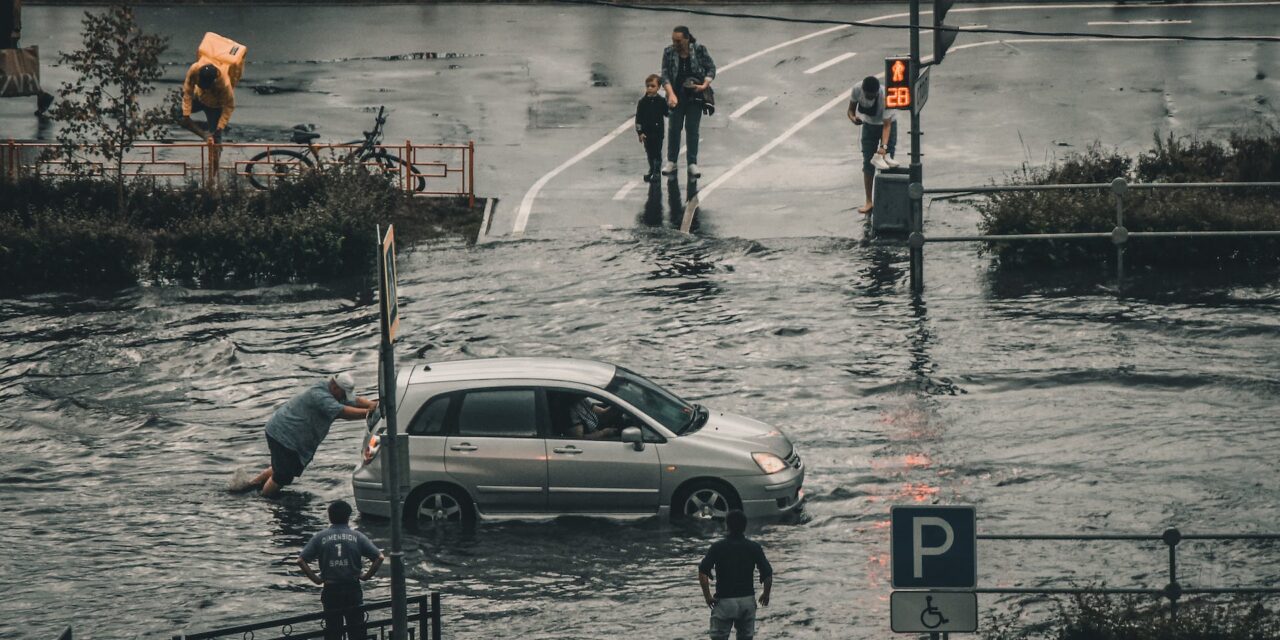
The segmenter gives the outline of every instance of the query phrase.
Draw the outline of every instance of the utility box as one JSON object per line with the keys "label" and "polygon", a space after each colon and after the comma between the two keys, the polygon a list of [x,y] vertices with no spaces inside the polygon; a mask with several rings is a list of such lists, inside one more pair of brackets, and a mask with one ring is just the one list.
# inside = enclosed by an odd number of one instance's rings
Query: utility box
{"label": "utility box", "polygon": [[872,232],[876,234],[883,232],[909,233],[911,229],[911,208],[908,194],[909,178],[909,170],[903,167],[879,171],[874,179],[873,208],[871,215]]}

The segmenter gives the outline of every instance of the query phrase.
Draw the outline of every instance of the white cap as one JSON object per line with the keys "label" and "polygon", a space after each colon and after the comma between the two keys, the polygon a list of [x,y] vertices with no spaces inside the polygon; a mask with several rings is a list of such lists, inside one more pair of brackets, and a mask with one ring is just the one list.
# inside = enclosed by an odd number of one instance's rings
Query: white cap
{"label": "white cap", "polygon": [[353,378],[350,373],[342,372],[331,377],[331,381],[341,388],[344,392],[347,400],[351,400],[355,399],[355,383]]}

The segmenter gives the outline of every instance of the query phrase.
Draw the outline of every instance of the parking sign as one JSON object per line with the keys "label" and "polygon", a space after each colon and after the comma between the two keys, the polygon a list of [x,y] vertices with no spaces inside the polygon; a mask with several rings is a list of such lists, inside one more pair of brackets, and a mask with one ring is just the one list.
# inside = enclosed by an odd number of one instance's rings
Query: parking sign
{"label": "parking sign", "polygon": [[940,588],[963,589],[976,587],[976,519],[974,506],[919,506],[891,506],[891,563],[892,585],[895,589],[917,589]]}

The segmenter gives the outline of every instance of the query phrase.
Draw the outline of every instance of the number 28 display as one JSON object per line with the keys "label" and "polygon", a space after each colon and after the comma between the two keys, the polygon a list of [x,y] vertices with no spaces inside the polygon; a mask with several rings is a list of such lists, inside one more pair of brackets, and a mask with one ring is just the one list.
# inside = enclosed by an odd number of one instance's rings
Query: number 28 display
{"label": "number 28 display", "polygon": [[890,109],[911,109],[913,100],[911,84],[911,75],[909,71],[910,57],[886,57],[885,62],[885,108]]}

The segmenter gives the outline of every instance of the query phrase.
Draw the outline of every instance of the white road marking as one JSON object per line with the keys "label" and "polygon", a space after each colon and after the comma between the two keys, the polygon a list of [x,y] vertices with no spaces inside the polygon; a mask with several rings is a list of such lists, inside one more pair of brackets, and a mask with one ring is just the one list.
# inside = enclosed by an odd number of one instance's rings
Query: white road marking
{"label": "white road marking", "polygon": [[491,223],[491,216],[495,200],[494,198],[487,198],[480,230],[477,239],[477,243],[487,234]]}
{"label": "white road marking", "polygon": [[[534,183],[522,198],[513,227],[513,235],[521,235],[525,231],[533,204],[543,187],[553,178],[602,147],[632,126],[633,121],[629,120],[607,135],[557,167]],[[1079,4],[1038,4],[977,7],[961,7],[951,9],[950,14],[955,15],[964,13],[1027,10],[1085,10],[1108,9],[1152,9],[1151,5],[1135,5],[1107,3],[1083,3]],[[720,68],[721,73],[759,57],[788,46],[848,28],[851,25],[837,25],[772,46],[739,59]],[[1158,9],[1185,7],[1200,9],[1209,8],[1228,8],[1270,6],[1280,6],[1280,0],[1262,0],[1250,2],[1227,2],[1208,4],[1189,2],[1161,4]],[[873,17],[860,22],[868,24],[909,17],[908,11]],[[920,11],[921,15],[932,15],[932,11]]]}
{"label": "white road marking", "polygon": [[813,74],[822,70],[840,63],[857,55],[857,52],[849,52],[840,55],[832,59],[817,65],[803,72],[806,74]]}
{"label": "white road marking", "polygon": [[533,202],[541,190],[549,181],[562,172],[605,145],[622,133],[633,129],[634,118],[622,124],[604,137],[566,161],[536,181],[523,198],[513,228],[513,233],[519,235],[523,233],[527,225]]}
{"label": "white road marking", "polygon": [[729,117],[731,119],[737,119],[756,106],[767,99],[767,96],[758,96],[732,113]]}
{"label": "white road marking", "polygon": [[[553,178],[607,144],[623,132],[632,128],[634,119],[630,119],[596,142],[543,176],[531,186],[521,201],[513,227],[513,235],[521,235],[525,232],[534,201],[544,186]],[[833,32],[848,28],[848,25],[838,25],[787,41],[764,49],[721,67],[718,71],[722,73],[756,58],[776,50]]]}
{"label": "white road marking", "polygon": [[621,187],[615,194],[611,200],[618,201],[625,199],[628,193],[640,184],[640,180],[633,179]]}
{"label": "white road marking", "polygon": [[[689,233],[692,226],[693,219],[702,202],[718,187],[802,129],[835,107],[848,102],[851,91],[845,91],[811,113],[781,134],[770,141],[754,153],[740,161],[723,174],[719,176],[686,203],[681,226],[681,232]],[[1025,38],[1027,39],[994,40],[968,44],[952,47],[949,52],[988,46],[1007,44],[1103,42],[1108,43],[1127,43],[1174,42],[1176,38],[1163,38],[1137,41],[1102,38]],[[932,56],[923,57],[921,62],[931,62]],[[875,76],[883,78],[882,72]]]}
{"label": "white road marking", "polygon": [[1133,25],[1161,25],[1184,24],[1192,24],[1192,20],[1167,20],[1156,19],[1152,20],[1111,21],[1090,21],[1086,24],[1090,26],[1110,26]]}

